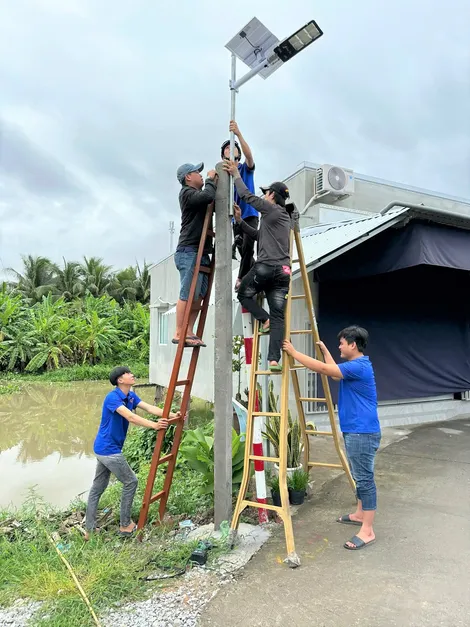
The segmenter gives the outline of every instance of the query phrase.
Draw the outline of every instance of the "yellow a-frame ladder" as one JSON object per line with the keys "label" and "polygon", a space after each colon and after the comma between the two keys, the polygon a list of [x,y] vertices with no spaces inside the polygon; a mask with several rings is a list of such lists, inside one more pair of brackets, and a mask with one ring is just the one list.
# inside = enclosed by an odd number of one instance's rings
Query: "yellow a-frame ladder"
{"label": "yellow a-frame ladder", "polygon": [[[252,354],[257,357],[253,362],[249,387],[244,468],[244,473],[231,525],[231,542],[235,542],[240,516],[243,510],[248,506],[261,507],[275,511],[281,518],[284,524],[287,553],[285,561],[289,566],[294,568],[300,565],[300,560],[296,552],[290,510],[287,483],[287,451],[290,371],[304,446],[304,468],[320,467],[329,468],[342,468],[346,474],[353,490],[355,486],[345,455],[341,447],[335,419],[335,412],[327,376],[321,375],[325,397],[321,398],[302,397],[298,377],[298,370],[305,367],[295,364],[292,357],[283,354],[281,373],[259,370],[259,324],[255,324]],[[290,340],[293,335],[310,334],[316,351],[316,358],[323,360],[323,356],[317,344],[320,341],[309,280],[304,257],[300,232],[297,227],[291,231],[290,247],[292,264],[299,263],[303,287],[303,293],[299,295],[292,295],[292,278],[287,300],[285,318],[285,338]],[[277,463],[279,467],[279,480],[281,507],[247,500],[247,490],[250,477],[251,463],[257,460]],[[279,457],[257,456],[253,454],[253,420],[255,416],[280,417],[280,428]],[[280,412],[255,411],[255,402],[258,377],[281,374]],[[326,463],[310,461],[309,435],[325,435],[332,436],[340,463]],[[331,431],[307,430],[303,402],[326,402],[331,427]],[[292,300],[305,300],[310,322],[310,330],[290,330],[292,313]],[[297,258],[293,259],[294,242]]]}

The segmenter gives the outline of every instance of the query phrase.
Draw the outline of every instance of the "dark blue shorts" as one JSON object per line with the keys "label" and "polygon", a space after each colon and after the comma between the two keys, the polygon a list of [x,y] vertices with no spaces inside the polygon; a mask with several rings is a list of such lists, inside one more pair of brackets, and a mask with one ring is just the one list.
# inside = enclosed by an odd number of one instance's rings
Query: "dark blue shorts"
{"label": "dark blue shorts", "polygon": [[[197,251],[185,247],[176,251],[174,257],[176,266],[180,274],[180,293],[179,298],[183,301],[187,301],[189,297],[189,293],[196,263]],[[195,299],[206,297],[208,286],[208,275],[205,273],[199,273],[196,288]],[[211,261],[209,255],[203,254],[201,262],[201,266],[210,266]]]}

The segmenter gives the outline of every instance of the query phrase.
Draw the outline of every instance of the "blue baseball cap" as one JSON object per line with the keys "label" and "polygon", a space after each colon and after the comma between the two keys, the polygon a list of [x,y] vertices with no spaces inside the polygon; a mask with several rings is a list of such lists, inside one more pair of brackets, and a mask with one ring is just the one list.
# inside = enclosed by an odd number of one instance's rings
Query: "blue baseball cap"
{"label": "blue baseball cap", "polygon": [[190,163],[186,163],[180,166],[177,171],[177,178],[180,184],[184,184],[186,175],[190,174],[194,172],[201,172],[204,168],[204,163],[202,162],[196,165]]}

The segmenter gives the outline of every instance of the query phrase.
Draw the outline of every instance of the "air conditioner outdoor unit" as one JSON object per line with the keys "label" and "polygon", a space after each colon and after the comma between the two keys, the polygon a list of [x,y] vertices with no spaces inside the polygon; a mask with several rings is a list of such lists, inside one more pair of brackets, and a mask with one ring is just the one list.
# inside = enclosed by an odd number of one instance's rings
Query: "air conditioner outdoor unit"
{"label": "air conditioner outdoor unit", "polygon": [[316,170],[315,189],[315,196],[321,195],[324,196],[328,195],[337,196],[345,196],[354,194],[354,174],[352,170],[346,169],[336,166],[325,164]]}

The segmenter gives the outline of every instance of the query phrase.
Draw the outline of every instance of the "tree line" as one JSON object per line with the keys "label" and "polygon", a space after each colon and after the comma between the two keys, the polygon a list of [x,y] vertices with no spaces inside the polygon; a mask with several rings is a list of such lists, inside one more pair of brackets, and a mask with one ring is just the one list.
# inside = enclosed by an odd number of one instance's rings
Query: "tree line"
{"label": "tree line", "polygon": [[85,258],[83,263],[63,261],[62,268],[44,257],[29,256],[23,257],[23,270],[7,269],[12,279],[0,285],[0,371],[36,372],[81,364],[113,363],[122,359],[126,361],[148,361],[150,326],[149,300],[150,296],[150,284],[149,263],[115,271],[98,258]]}

